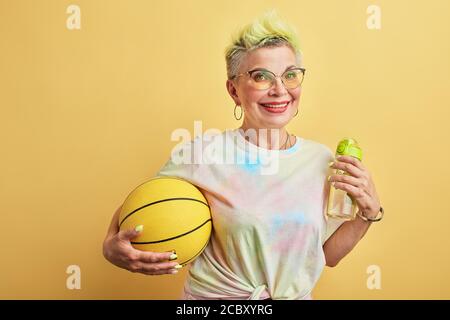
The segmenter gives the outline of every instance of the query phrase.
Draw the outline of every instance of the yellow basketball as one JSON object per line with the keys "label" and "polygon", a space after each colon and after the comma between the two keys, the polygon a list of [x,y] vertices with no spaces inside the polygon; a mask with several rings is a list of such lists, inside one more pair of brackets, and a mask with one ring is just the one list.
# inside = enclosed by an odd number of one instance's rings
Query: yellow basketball
{"label": "yellow basketball", "polygon": [[193,261],[205,249],[211,235],[212,223],[210,208],[205,198],[198,188],[185,180],[173,177],[156,177],[136,187],[128,196],[123,203],[119,218],[119,230],[128,230],[140,225],[144,226],[143,230],[138,237],[132,239],[131,243],[134,248],[145,251],[162,252],[175,251],[178,257],[177,262],[183,266]]}

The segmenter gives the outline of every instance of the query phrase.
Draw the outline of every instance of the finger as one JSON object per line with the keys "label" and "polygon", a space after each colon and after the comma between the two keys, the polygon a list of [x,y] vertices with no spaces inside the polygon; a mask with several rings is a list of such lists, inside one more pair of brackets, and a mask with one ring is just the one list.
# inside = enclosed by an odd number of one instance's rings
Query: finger
{"label": "finger", "polygon": [[[119,239],[122,240],[128,241],[138,236],[142,230],[141,231],[137,231],[136,229],[127,229],[129,230],[125,230],[119,231],[118,236]],[[137,229],[139,230],[139,228]]]}
{"label": "finger", "polygon": [[333,165],[330,167],[337,169],[342,170],[355,177],[360,178],[364,177],[364,172],[352,163],[341,161],[334,161]]}
{"label": "finger", "polygon": [[365,181],[360,178],[356,178],[352,176],[348,175],[344,175],[338,174],[337,175],[333,175],[329,176],[329,180],[331,183],[334,182],[341,182],[349,184],[357,188],[363,189],[369,196],[371,194],[370,193],[368,189],[368,185]]}
{"label": "finger", "polygon": [[177,270],[183,268],[177,264],[179,263],[173,262],[166,262],[164,263],[144,263],[140,264],[140,268],[139,269],[144,272],[150,272],[150,273],[154,272],[158,272],[162,271],[166,272],[172,270]]}
{"label": "finger", "polygon": [[172,269],[168,270],[153,272],[140,272],[146,275],[162,275],[169,274],[167,275],[177,274],[178,272],[179,271],[175,269]]}
{"label": "finger", "polygon": [[339,156],[335,158],[338,160],[338,161],[350,163],[352,164],[362,171],[367,171],[366,167],[364,166],[360,160],[354,157],[350,156]]}
{"label": "finger", "polygon": [[165,252],[161,253],[157,252],[148,252],[136,250],[138,256],[138,260],[144,263],[154,263],[165,262],[169,261],[172,255],[173,255],[172,260],[176,259],[176,253],[175,256],[173,252]]}
{"label": "finger", "polygon": [[370,199],[370,195],[365,192],[365,191],[361,189],[346,183],[340,182],[333,182],[333,186],[338,189],[343,190],[345,191],[357,201],[359,205],[363,207],[367,207]]}
{"label": "finger", "polygon": [[129,269],[130,271],[135,273],[137,272],[147,274],[154,274],[169,273],[173,271],[174,270],[178,270],[182,268],[182,267],[178,265],[179,264],[173,262],[167,263],[161,263],[153,264],[136,262],[131,265]]}

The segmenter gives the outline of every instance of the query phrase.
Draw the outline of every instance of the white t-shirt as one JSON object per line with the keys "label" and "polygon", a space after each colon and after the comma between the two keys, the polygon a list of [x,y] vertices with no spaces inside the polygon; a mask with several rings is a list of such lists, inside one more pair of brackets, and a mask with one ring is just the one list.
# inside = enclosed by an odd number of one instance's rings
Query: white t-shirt
{"label": "white t-shirt", "polygon": [[213,223],[211,238],[203,253],[192,262],[184,287],[184,299],[308,299],[325,265],[323,244],[342,222],[324,217],[329,189],[327,177],[332,172],[327,164],[335,158],[328,146],[296,136],[296,143],[287,150],[270,150],[256,146],[244,139],[242,130],[225,130],[220,135],[198,137],[173,152],[171,158],[159,172],[157,176],[173,176],[182,178],[199,187],[210,205]]}

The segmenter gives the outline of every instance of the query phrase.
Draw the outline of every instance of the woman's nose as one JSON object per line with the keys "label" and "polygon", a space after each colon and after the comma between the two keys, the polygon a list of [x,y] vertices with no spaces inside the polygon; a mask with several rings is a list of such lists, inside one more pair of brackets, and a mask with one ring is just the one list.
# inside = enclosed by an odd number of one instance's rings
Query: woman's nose
{"label": "woman's nose", "polygon": [[273,95],[274,94],[278,95],[276,96],[281,96],[285,94],[286,94],[287,90],[284,85],[284,84],[281,79],[282,78],[277,77],[276,79],[275,77],[275,82],[271,88],[269,93]]}

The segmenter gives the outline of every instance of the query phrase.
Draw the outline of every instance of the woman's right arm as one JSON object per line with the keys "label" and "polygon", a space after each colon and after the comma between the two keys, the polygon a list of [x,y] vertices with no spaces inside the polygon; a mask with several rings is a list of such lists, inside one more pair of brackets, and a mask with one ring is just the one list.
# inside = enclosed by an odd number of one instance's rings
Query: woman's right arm
{"label": "woman's right arm", "polygon": [[179,264],[176,262],[170,262],[169,259],[174,252],[161,253],[142,251],[136,249],[132,247],[130,240],[138,236],[140,232],[133,229],[120,231],[118,224],[119,216],[121,209],[121,205],[114,214],[105,239],[103,243],[103,254],[106,259],[113,264],[119,267],[133,272],[137,272],[150,275],[172,274],[177,273],[178,269],[173,268]]}

